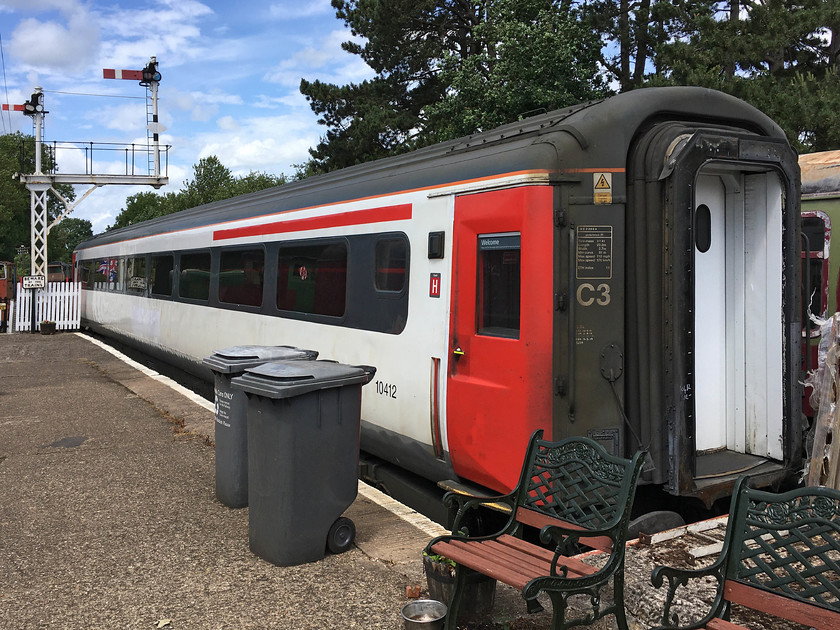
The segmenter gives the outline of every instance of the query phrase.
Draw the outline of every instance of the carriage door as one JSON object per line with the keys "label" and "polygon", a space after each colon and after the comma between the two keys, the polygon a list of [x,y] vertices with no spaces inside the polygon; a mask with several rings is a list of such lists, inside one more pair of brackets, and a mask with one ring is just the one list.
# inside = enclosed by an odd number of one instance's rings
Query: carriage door
{"label": "carriage door", "polygon": [[454,201],[453,279],[450,320],[450,354],[447,387],[447,442],[454,471],[461,477],[501,492],[515,486],[529,437],[536,428],[545,428],[547,437],[552,433],[552,391],[553,215],[553,187],[533,186],[460,196]]}
{"label": "carriage door", "polygon": [[[699,454],[725,450],[782,460],[783,366],[782,293],[782,186],[774,172],[755,173],[743,172],[732,167],[710,165],[702,169],[697,180],[694,209],[694,321],[696,448]],[[698,475],[703,473],[698,459]]]}

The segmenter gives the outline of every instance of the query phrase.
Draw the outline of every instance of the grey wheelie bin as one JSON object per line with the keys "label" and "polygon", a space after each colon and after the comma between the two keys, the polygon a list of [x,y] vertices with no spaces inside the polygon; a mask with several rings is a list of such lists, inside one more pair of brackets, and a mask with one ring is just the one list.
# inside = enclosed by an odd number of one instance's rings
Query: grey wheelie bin
{"label": "grey wheelie bin", "polygon": [[335,554],[349,549],[355,537],[355,524],[341,515],[355,499],[357,491],[361,402],[361,387],[372,379],[376,369],[368,366],[353,366],[326,361],[271,362],[248,370],[243,375],[232,380],[232,385],[244,391],[248,398],[249,543],[251,551],[261,558],[280,566],[290,566],[323,559],[327,547]]}
{"label": "grey wheelie bin", "polygon": [[213,371],[215,376],[215,424],[216,498],[230,508],[239,508],[248,506],[247,431],[247,396],[231,387],[231,379],[242,374],[245,370],[275,360],[317,359],[318,352],[289,346],[265,346],[243,345],[216,351],[202,362]]}

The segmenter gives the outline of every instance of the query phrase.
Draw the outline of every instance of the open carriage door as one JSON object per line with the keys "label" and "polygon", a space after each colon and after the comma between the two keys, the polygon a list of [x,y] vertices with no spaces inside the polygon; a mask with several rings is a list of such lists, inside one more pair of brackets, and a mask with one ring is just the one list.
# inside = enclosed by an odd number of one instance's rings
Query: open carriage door
{"label": "open carriage door", "polygon": [[[796,197],[798,182],[793,154],[783,141],[723,130],[695,128],[668,122],[653,129],[635,146],[631,219],[635,232],[628,261],[634,266],[633,278],[627,282],[636,314],[629,327],[636,326],[644,343],[635,348],[635,390],[629,392],[635,413],[651,412],[665,421],[662,435],[656,437],[653,427],[646,431],[659,450],[657,480],[675,494],[694,494],[708,503],[726,494],[738,473],[762,474],[768,482],[784,474],[784,468],[799,458],[800,418],[797,405],[801,397],[797,380],[799,323],[795,295],[798,252]],[[638,376],[647,361],[652,367],[650,378]]]}

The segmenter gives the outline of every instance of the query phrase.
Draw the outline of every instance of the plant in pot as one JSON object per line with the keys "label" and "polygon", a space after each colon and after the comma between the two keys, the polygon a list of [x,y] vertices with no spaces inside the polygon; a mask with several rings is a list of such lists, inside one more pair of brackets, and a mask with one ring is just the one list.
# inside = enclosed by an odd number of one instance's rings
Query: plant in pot
{"label": "plant in pot", "polygon": [[49,320],[42,320],[40,323],[40,333],[43,335],[50,335],[56,333],[56,322]]}
{"label": "plant in pot", "polygon": [[[469,571],[466,577],[465,590],[459,612],[459,617],[474,617],[489,613],[493,606],[495,596],[496,580],[476,572]],[[455,563],[452,559],[436,554],[430,554],[423,552],[423,559],[424,572],[426,576],[430,598],[444,603],[448,605],[450,601],[455,579]]]}

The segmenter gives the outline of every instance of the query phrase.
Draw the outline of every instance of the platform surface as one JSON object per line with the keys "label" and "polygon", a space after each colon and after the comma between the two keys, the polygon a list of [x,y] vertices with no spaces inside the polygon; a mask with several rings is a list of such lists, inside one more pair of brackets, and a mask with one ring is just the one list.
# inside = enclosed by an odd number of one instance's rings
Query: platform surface
{"label": "platform surface", "polygon": [[[400,611],[416,587],[427,595],[420,553],[430,538],[444,529],[365,485],[346,514],[356,523],[357,539],[351,551],[297,567],[279,568],[251,554],[248,543],[248,509],[230,510],[214,497],[213,405],[138,365],[127,362],[79,333],[61,333],[53,336],[0,334],[0,617],[3,628],[227,629],[232,628],[334,629],[363,628],[367,630],[403,628]],[[646,628],[653,623],[662,598],[649,584],[650,570],[660,561],[681,566],[701,566],[714,559],[714,545],[723,539],[724,524],[716,523],[704,532],[686,533],[648,545],[634,544],[628,549],[626,598],[631,628]],[[493,615],[464,623],[468,629],[541,629],[550,627],[550,604],[545,601],[546,612],[528,616],[517,592],[499,584]],[[688,609],[699,609],[711,594],[695,589]],[[616,624],[608,618],[595,627],[612,629]],[[591,554],[585,561],[597,564],[600,557]]]}

